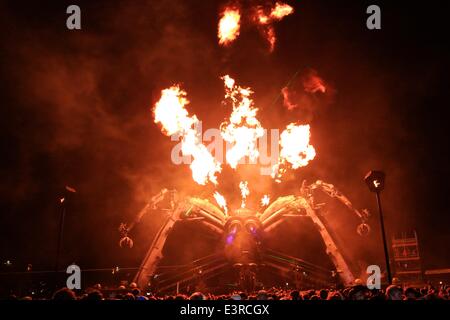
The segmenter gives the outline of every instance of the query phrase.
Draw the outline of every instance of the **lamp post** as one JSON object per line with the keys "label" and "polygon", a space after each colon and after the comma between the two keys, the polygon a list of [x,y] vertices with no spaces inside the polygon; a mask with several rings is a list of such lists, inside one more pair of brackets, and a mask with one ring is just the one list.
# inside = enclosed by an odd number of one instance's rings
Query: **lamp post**
{"label": "lamp post", "polygon": [[388,279],[388,284],[392,284],[392,277],[390,268],[388,248],[387,243],[383,215],[381,203],[380,192],[384,189],[385,179],[385,173],[381,171],[374,171],[367,173],[364,179],[370,191],[375,193],[376,195],[380,221],[382,237],[384,250],[386,266],[387,275]]}
{"label": "lamp post", "polygon": [[63,240],[64,224],[66,213],[66,206],[67,200],[70,194],[75,193],[77,192],[74,188],[67,186],[65,186],[64,195],[60,200],[60,217],[59,230],[58,237],[57,250],[55,264],[55,274],[56,282],[58,282],[58,280],[59,262],[62,248]]}

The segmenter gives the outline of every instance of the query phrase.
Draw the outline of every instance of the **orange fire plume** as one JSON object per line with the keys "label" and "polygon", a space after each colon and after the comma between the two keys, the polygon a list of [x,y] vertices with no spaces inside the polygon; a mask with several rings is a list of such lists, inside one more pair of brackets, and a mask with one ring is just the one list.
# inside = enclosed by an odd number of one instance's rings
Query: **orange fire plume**
{"label": "orange fire plume", "polygon": [[[201,140],[201,133],[196,130],[200,123],[195,114],[190,116],[186,108],[189,103],[186,92],[176,85],[161,91],[161,97],[153,109],[155,123],[161,123],[163,133],[169,136],[174,135],[181,138],[181,151],[184,156],[192,156],[190,167],[194,181],[202,185],[210,182],[217,184],[216,174],[221,172],[221,163],[216,160]],[[253,93],[250,88],[244,88],[237,85],[234,79],[226,74],[223,78],[225,89],[225,99],[231,101],[233,109],[228,121],[221,124],[221,136],[228,144],[226,151],[226,162],[235,170],[238,164],[247,157],[251,162],[256,164],[259,156],[258,145],[258,139],[264,136],[264,129],[256,116],[258,111],[251,97]],[[280,149],[278,163],[272,167],[272,176],[277,182],[281,182],[281,178],[288,168],[297,169],[305,166],[316,157],[316,150],[310,143],[310,126],[290,123],[280,135],[279,145]],[[246,198],[249,193],[247,182],[241,182],[240,186],[242,197],[242,207],[245,207]],[[217,192],[214,196],[218,204],[227,212],[225,199]],[[263,205],[268,201],[268,197],[263,199]]]}
{"label": "orange fire plume", "polygon": [[182,140],[181,150],[183,155],[188,156],[192,156],[193,159],[190,165],[194,181],[201,185],[205,185],[209,181],[217,185],[217,180],[216,173],[221,172],[221,166],[201,142],[201,137],[195,127],[200,123],[196,116],[197,115],[189,116],[188,111],[184,108],[189,102],[186,97],[187,95],[185,91],[181,90],[179,86],[173,86],[169,88],[162,90],[160,99],[155,105],[153,110],[155,123],[160,123],[164,134],[169,135],[178,135]]}
{"label": "orange fire plume", "polygon": [[[294,11],[293,7],[285,3],[277,2],[270,7],[257,6],[252,8],[249,15],[251,19],[250,20],[253,24],[259,27],[261,32],[266,39],[269,45],[269,49],[272,53],[275,47],[276,39],[273,23],[281,20],[285,17],[293,13]],[[232,43],[240,34],[241,11],[237,7],[231,6],[227,6],[220,15],[220,18],[218,26],[218,37],[220,45],[226,46]]]}
{"label": "orange fire plume", "polygon": [[248,186],[248,182],[246,181],[241,181],[239,185],[241,191],[241,195],[242,199],[241,208],[245,208],[246,204],[246,199],[247,197],[250,193]]}
{"label": "orange fire plume", "polygon": [[256,117],[258,109],[253,107],[253,101],[250,97],[253,92],[248,88],[243,88],[235,84],[235,80],[226,74],[222,79],[224,80],[226,93],[225,98],[231,100],[233,108],[229,121],[221,124],[221,132],[223,139],[230,144],[230,148],[227,148],[226,157],[227,162],[234,170],[240,160],[247,156],[252,161],[256,161],[259,155],[257,148],[257,140],[264,135],[264,130]]}
{"label": "orange fire plume", "polygon": [[280,135],[280,144],[281,148],[279,157],[279,161],[277,165],[273,166],[272,171],[272,177],[276,179],[277,182],[280,182],[280,179],[285,172],[288,163],[294,170],[305,166],[316,157],[316,152],[314,148],[310,143],[310,125],[297,125],[291,122],[287,127]]}
{"label": "orange fire plume", "polygon": [[277,2],[272,10],[270,14],[270,17],[274,20],[280,20],[294,12],[294,9],[289,5],[284,3],[278,2]]}
{"label": "orange fire plume", "polygon": [[220,45],[228,45],[234,41],[239,35],[240,31],[240,21],[241,17],[239,9],[231,7],[228,7],[222,12],[218,27],[218,36]]}
{"label": "orange fire plume", "polygon": [[256,8],[256,22],[262,25],[265,25],[273,23],[275,21],[279,21],[283,19],[284,17],[289,15],[293,13],[294,9],[289,5],[284,3],[278,2],[271,8],[269,13],[260,6]]}
{"label": "orange fire plume", "polygon": [[269,45],[269,49],[271,52],[275,49],[276,37],[273,25],[272,26],[273,22],[282,20],[286,16],[290,15],[294,12],[293,8],[287,4],[278,2],[271,8],[269,13],[261,7],[257,7],[254,19],[255,23],[261,27],[261,32],[266,39]]}
{"label": "orange fire plume", "polygon": [[216,191],[214,194],[214,197],[216,201],[220,208],[222,208],[225,214],[228,214],[228,211],[226,199],[220,193]]}

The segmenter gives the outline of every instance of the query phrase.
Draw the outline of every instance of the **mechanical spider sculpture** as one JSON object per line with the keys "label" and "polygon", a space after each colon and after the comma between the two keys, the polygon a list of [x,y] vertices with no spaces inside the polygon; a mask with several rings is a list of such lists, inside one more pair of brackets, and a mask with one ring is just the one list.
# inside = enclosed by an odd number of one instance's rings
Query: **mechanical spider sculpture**
{"label": "mechanical spider sculpture", "polygon": [[[126,245],[131,247],[133,243],[128,234],[132,229],[150,209],[157,209],[157,205],[165,199],[170,201],[169,208],[164,209],[167,213],[164,222],[155,236],[151,245],[136,275],[134,280],[139,286],[144,287],[150,282],[156,283],[158,265],[163,257],[163,248],[172,228],[178,221],[185,220],[196,221],[209,229],[224,240],[223,250],[195,261],[189,266],[195,266],[158,284],[158,292],[171,289],[183,282],[187,283],[198,278],[205,279],[213,276],[232,266],[240,271],[240,280],[249,283],[248,279],[253,279],[257,266],[262,265],[267,266],[284,273],[293,271],[295,282],[298,278],[301,270],[307,270],[323,280],[323,284],[327,283],[328,277],[339,275],[341,282],[345,285],[352,285],[355,278],[332,236],[325,226],[318,211],[323,204],[316,204],[313,195],[313,190],[320,189],[329,196],[338,200],[350,209],[362,222],[358,227],[357,232],[361,234],[369,232],[371,228],[366,224],[369,214],[367,210],[358,211],[354,209],[350,201],[331,184],[319,180],[308,186],[304,180],[297,196],[292,195],[280,197],[273,202],[261,213],[244,208],[240,208],[229,214],[224,212],[206,199],[191,197],[179,199],[176,190],[162,189],[160,193],[154,196],[139,213],[133,223],[129,226],[123,223],[119,228],[121,235],[120,246]],[[263,247],[259,239],[262,234],[269,233],[280,225],[283,220],[290,217],[309,217],[314,223],[326,247],[326,252],[329,256],[336,269],[332,271],[318,267],[300,259]]]}

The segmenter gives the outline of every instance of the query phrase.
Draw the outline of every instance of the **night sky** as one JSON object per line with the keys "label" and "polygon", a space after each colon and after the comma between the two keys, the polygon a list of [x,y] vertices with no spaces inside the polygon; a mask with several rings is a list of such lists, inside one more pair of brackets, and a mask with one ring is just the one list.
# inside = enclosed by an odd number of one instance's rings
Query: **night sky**
{"label": "night sky", "polygon": [[[119,222],[130,222],[150,197],[164,187],[175,188],[185,194],[212,196],[214,186],[200,187],[193,182],[188,166],[175,166],[170,161],[170,151],[174,144],[153,121],[151,109],[163,88],[179,82],[188,93],[189,110],[201,119],[205,128],[217,127],[230,112],[223,104],[223,84],[219,77],[229,73],[240,85],[252,87],[261,122],[267,128],[281,128],[307,116],[317,156],[307,167],[289,173],[281,186],[259,176],[250,177],[247,170],[235,173],[228,169],[220,176],[218,190],[232,201],[239,201],[238,181],[247,178],[256,202],[264,193],[279,195],[295,193],[304,178],[310,182],[319,179],[335,184],[358,208],[368,208],[372,213],[373,235],[379,236],[375,196],[368,191],[362,177],[371,169],[386,171],[386,187],[382,194],[386,225],[389,235],[417,230],[426,269],[450,267],[450,213],[448,207],[449,180],[448,104],[448,1],[430,1],[419,3],[407,1],[347,1],[287,0],[296,12],[274,25],[278,40],[273,54],[268,52],[266,43],[255,28],[243,26],[240,36],[230,48],[217,45],[218,13],[226,2],[177,0],[141,1],[3,1],[0,5],[1,48],[0,183],[0,261],[12,260],[17,270],[24,270],[29,262],[37,269],[46,270],[53,267],[58,232],[59,200],[68,184],[79,191],[69,200],[65,227],[63,263],[76,262],[85,267],[138,266],[162,215],[149,215],[136,230],[136,246],[131,250],[119,249]],[[273,104],[281,89],[295,73],[304,74],[314,69],[333,91],[332,97],[317,97],[308,112],[285,110],[280,99]],[[66,30],[66,7],[77,3],[82,9],[82,31]],[[382,29],[373,31],[366,29],[366,7],[377,3],[382,9]],[[260,1],[243,1],[249,6]]]}

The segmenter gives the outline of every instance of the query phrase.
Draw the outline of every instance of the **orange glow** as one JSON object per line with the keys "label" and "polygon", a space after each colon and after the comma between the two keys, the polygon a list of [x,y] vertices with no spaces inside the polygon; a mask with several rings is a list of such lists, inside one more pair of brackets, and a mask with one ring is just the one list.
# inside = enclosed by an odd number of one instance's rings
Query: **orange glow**
{"label": "orange glow", "polygon": [[222,13],[221,18],[219,22],[218,29],[218,36],[220,45],[228,45],[232,42],[239,36],[240,30],[240,18],[241,18],[239,9],[234,8],[226,8]]}

